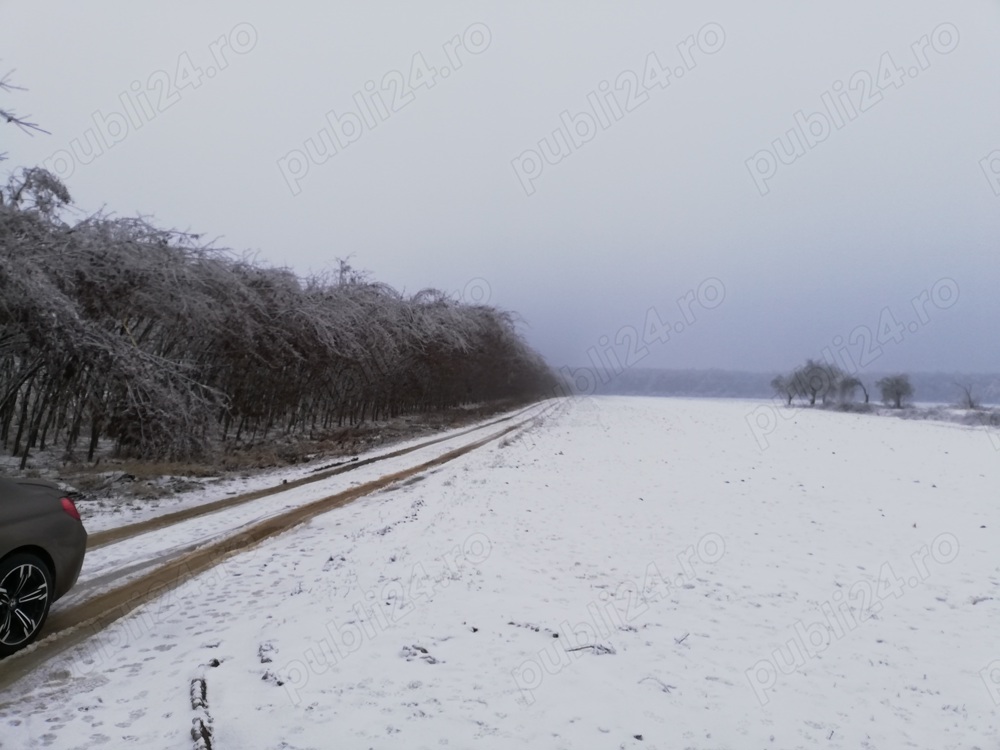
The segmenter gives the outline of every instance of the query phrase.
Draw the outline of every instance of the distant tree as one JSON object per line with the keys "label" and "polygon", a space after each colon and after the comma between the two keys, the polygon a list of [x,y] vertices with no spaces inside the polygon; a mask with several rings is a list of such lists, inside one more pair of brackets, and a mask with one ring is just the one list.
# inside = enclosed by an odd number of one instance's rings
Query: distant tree
{"label": "distant tree", "polygon": [[881,390],[883,402],[887,404],[892,404],[896,409],[901,408],[903,399],[907,398],[913,395],[913,388],[909,380],[908,375],[901,374],[881,378],[875,385]]}
{"label": "distant tree", "polygon": [[840,382],[843,378],[843,372],[834,365],[826,364],[809,359],[806,364],[795,371],[791,378],[796,394],[809,400],[809,405],[815,405],[817,398],[826,403],[829,398],[836,393]]}
{"label": "distant tree", "polygon": [[844,403],[853,401],[854,394],[858,387],[863,387],[862,383],[857,377],[851,376],[844,376],[840,381],[838,385],[838,399]]}
{"label": "distant tree", "polygon": [[955,382],[962,392],[959,404],[962,408],[973,410],[980,408],[980,404],[973,394],[973,388],[971,384],[963,384]]}
{"label": "distant tree", "polygon": [[836,365],[825,364],[821,366],[823,370],[826,380],[825,388],[821,395],[822,401],[825,404],[840,392],[841,383],[846,376]]}
{"label": "distant tree", "polygon": [[787,405],[791,405],[791,403],[796,394],[796,390],[792,379],[781,375],[778,375],[771,380],[770,384],[776,395],[780,396],[787,400]]}
{"label": "distant tree", "polygon": [[838,396],[841,401],[846,403],[854,400],[854,392],[859,388],[862,390],[865,404],[869,404],[869,393],[867,388],[863,382],[855,376],[844,375],[841,379],[838,385]]}

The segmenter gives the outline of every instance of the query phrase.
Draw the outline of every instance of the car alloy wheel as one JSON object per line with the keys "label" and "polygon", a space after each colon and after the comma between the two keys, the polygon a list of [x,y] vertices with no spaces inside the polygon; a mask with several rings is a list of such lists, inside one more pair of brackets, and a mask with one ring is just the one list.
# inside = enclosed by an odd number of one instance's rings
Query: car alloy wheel
{"label": "car alloy wheel", "polygon": [[0,563],[0,656],[6,656],[27,645],[37,636],[44,623],[49,611],[52,585],[50,573],[43,562],[31,555],[18,554]]}

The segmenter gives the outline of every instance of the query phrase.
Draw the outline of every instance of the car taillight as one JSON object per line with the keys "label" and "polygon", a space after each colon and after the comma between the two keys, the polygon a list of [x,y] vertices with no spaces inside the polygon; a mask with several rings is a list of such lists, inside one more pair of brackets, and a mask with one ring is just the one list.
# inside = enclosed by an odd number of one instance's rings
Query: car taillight
{"label": "car taillight", "polygon": [[60,500],[64,511],[77,520],[82,521],[81,517],[74,503],[68,498],[65,497]]}

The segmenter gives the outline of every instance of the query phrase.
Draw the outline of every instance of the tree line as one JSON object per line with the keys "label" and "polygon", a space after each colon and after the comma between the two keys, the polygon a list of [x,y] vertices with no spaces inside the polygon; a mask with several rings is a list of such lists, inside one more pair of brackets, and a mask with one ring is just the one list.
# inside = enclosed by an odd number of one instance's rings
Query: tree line
{"label": "tree line", "polygon": [[[869,403],[870,395],[867,385],[859,378],[845,372],[835,365],[810,359],[787,375],[778,375],[772,379],[771,386],[775,394],[785,399],[790,406],[795,398],[807,401],[812,407],[818,400],[821,404],[853,402],[858,389],[862,392],[865,404]],[[883,377],[874,384],[879,389],[883,402],[896,408],[901,408],[905,400],[913,396],[914,390],[907,374],[897,374]]]}
{"label": "tree line", "polygon": [[433,288],[407,296],[352,269],[345,261],[333,275],[300,278],[288,269],[268,267],[206,246],[194,235],[161,229],[144,219],[94,215],[69,224],[62,219],[71,196],[57,178],[40,168],[16,172],[0,193],[0,444],[26,463],[30,450],[58,447],[67,459],[92,458],[101,439],[112,440],[117,455],[171,461],[205,456],[222,447],[288,434],[316,435],[337,426],[472,403],[543,397],[556,391],[556,378],[540,356],[523,341],[514,314],[487,305],[463,303]]}

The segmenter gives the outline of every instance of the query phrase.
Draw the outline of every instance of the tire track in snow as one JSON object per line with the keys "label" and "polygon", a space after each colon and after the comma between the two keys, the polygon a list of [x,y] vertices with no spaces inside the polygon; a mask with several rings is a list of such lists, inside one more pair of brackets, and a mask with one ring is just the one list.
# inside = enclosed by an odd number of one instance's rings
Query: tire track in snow
{"label": "tire track in snow", "polygon": [[[454,460],[529,425],[557,406],[549,405],[539,413],[510,426],[424,462],[289,510],[248,527],[236,537],[230,537],[197,549],[174,559],[119,588],[106,592],[65,610],[53,614],[47,623],[48,637],[4,660],[0,683],[0,692],[34,671],[51,658],[98,633],[144,604],[155,599],[233,556],[244,552],[317,516],[335,509],[403,480]],[[512,416],[499,421],[508,421]]]}
{"label": "tire track in snow", "polygon": [[290,490],[382,461],[405,455],[430,446],[476,432],[514,419],[537,406],[536,403],[503,417],[478,426],[422,442],[418,444],[361,460],[349,461],[334,468],[281,484],[253,491],[154,517],[143,521],[93,533],[88,537],[87,550],[92,550],[201,516],[229,509],[256,500]]}

